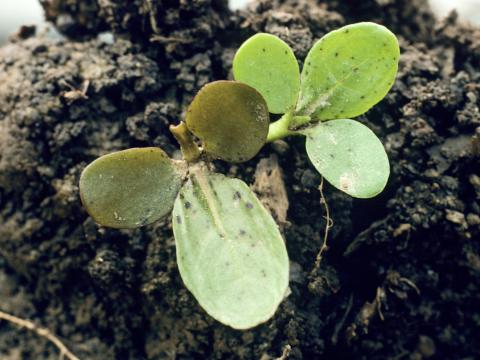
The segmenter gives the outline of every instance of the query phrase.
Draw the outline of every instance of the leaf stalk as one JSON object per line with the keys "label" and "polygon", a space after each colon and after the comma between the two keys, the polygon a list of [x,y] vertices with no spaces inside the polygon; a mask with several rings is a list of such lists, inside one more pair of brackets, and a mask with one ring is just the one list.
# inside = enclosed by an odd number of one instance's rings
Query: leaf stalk
{"label": "leaf stalk", "polygon": [[309,123],[312,119],[308,116],[295,116],[292,111],[286,113],[278,120],[270,124],[267,138],[267,142],[272,142],[283,138],[288,136],[297,135],[302,135],[301,133],[295,130]]}
{"label": "leaf stalk", "polygon": [[185,123],[183,121],[177,126],[172,125],[169,127],[170,131],[173,135],[179,144],[181,149],[182,154],[184,158],[188,163],[192,163],[196,162],[200,158],[201,152],[199,148],[196,144],[194,138],[192,134],[188,129]]}

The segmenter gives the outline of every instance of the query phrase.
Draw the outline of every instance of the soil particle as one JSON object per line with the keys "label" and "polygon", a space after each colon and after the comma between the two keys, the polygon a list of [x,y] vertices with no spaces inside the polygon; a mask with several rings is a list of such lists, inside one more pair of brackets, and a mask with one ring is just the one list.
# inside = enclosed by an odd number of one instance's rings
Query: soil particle
{"label": "soil particle", "polygon": [[287,214],[289,203],[285,186],[283,179],[283,170],[279,167],[277,155],[273,154],[269,158],[261,159],[258,163],[255,173],[255,181],[252,187],[261,202],[270,212],[279,225],[285,225],[287,222]]}
{"label": "soil particle", "polygon": [[74,0],[39,0],[44,10],[46,20],[52,22],[61,33],[74,38],[81,39],[92,35],[107,29],[105,20],[97,15],[100,10],[99,4],[94,0],[82,0],[78,1]]}
{"label": "soil particle", "polygon": [[[308,0],[257,1],[246,11],[231,14],[220,1],[82,1],[42,1],[49,17],[67,34],[88,41],[55,41],[39,36],[19,37],[0,49],[0,256],[2,309],[42,324],[60,336],[81,359],[242,358],[276,358],[290,345],[289,359],[341,358],[346,359],[378,359],[407,357],[478,358],[480,247],[480,164],[478,159],[480,55],[480,29],[459,23],[454,14],[441,23],[435,21],[425,1],[326,1],[320,5]],[[136,146],[160,146],[171,155],[178,150],[167,128],[181,119],[184,108],[204,83],[228,77],[235,48],[250,35],[258,31],[274,32],[290,44],[301,60],[315,40],[334,28],[359,20],[372,20],[386,25],[399,36],[402,51],[398,78],[386,99],[360,118],[380,136],[390,157],[391,175],[386,191],[371,200],[352,199],[326,185],[324,191],[334,222],[320,268],[310,276],[326,224],[313,169],[305,155],[303,139],[293,138],[264,148],[256,159],[234,166],[218,162],[217,169],[251,183],[258,160],[276,153],[290,203],[284,235],[293,266],[291,292],[270,322],[243,333],[226,327],[208,317],[183,285],[177,270],[170,218],[132,232],[99,228],[83,211],[78,196],[78,177],[87,163],[108,152]],[[55,349],[31,334],[3,325],[0,329],[0,357],[46,359],[56,356]],[[106,29],[116,34],[114,42],[106,42],[95,36]],[[70,101],[69,91],[83,94]]]}

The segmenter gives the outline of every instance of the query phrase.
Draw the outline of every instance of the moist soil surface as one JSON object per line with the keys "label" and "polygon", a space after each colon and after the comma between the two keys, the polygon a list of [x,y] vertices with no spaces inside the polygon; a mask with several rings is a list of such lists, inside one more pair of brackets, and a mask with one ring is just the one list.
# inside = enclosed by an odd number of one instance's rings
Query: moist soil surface
{"label": "moist soil surface", "polygon": [[[296,0],[255,2],[247,11],[231,13],[223,1],[207,0],[185,1],[51,1],[43,2],[47,16],[65,36],[58,40],[23,27],[0,51],[0,310],[31,320],[53,331],[81,359],[376,359],[479,359],[480,351],[480,29],[459,22],[454,13],[442,22],[435,20],[424,0],[317,1]],[[333,223],[319,267],[315,269],[315,258],[321,246],[326,225],[325,210],[319,191],[320,177],[306,158],[302,138],[268,144],[252,161],[234,166],[216,161],[216,170],[252,183],[280,223],[291,261],[290,293],[271,320],[249,331],[232,330],[208,317],[182,283],[177,268],[170,218],[131,232],[99,228],[82,208],[78,193],[79,175],[88,162],[105,153],[130,147],[159,146],[176,158],[179,150],[167,127],[183,118],[184,109],[201,86],[212,80],[231,78],[231,63],[236,48],[249,36],[260,31],[275,33],[291,45],[299,59],[303,59],[315,40],[339,26],[365,20],[386,24],[398,36],[402,52],[398,77],[387,97],[361,118],[383,141],[391,161],[391,176],[386,190],[373,200],[355,200],[325,184],[323,190]],[[58,359],[58,349],[37,335],[0,322],[0,359]]]}

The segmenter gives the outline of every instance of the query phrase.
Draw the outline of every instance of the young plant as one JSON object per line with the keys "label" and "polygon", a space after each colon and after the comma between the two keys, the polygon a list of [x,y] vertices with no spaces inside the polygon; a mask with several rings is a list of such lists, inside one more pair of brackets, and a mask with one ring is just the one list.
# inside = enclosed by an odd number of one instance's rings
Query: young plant
{"label": "young plant", "polygon": [[267,140],[272,141],[292,135],[302,135],[306,137],[306,151],[314,166],[330,184],[354,197],[367,198],[375,196],[385,188],[390,172],[388,158],[380,141],[371,130],[359,122],[348,119],[363,114],[385,97],[394,82],[397,71],[399,58],[399,46],[395,35],[383,26],[373,23],[364,22],[346,26],[329,33],[315,43],[306,57],[301,75],[298,63],[292,50],[285,42],[270,34],[260,33],[249,38],[238,50],[233,60],[233,70],[235,79],[251,86],[259,91],[265,99],[270,113],[284,115],[270,126]]}
{"label": "young plant", "polygon": [[[188,108],[185,121],[170,129],[180,145],[184,160],[172,160],[160,148],[134,148],[102,156],[85,168],[80,179],[80,194],[84,207],[96,222],[107,227],[128,229],[150,224],[172,212],[173,228],[179,272],[185,284],[208,314],[219,321],[234,328],[245,329],[258,325],[271,317],[284,297],[288,287],[289,265],[285,244],[275,222],[246,184],[239,179],[231,179],[210,170],[209,160],[216,158],[232,162],[241,162],[251,159],[266,142],[269,124],[269,115],[266,103],[260,94],[248,85],[232,81],[216,81],[203,87]],[[200,140],[202,147],[198,147],[194,140],[194,136]]]}
{"label": "young plant", "polygon": [[[381,100],[392,86],[398,66],[399,50],[395,36],[384,27],[371,23],[359,23],[331,32],[316,43],[307,56],[301,77],[298,64],[292,51],[286,43],[270,34],[257,34],[243,44],[234,58],[234,76],[242,82],[219,81],[208,84],[201,89],[188,108],[185,121],[170,130],[179,143],[184,160],[171,160],[160,148],[134,148],[102,156],[84,169],[80,179],[80,195],[86,211],[101,225],[116,228],[134,228],[152,223],[171,212],[180,274],[185,284],[208,314],[223,323],[238,329],[250,328],[269,319],[283,299],[288,288],[289,264],[285,245],[276,223],[244,182],[210,171],[209,160],[217,159],[238,163],[251,159],[265,143],[291,135],[305,135],[308,155],[319,172],[333,185],[353,196],[366,198],[378,194],[385,186],[389,173],[388,159],[381,143],[367,127],[349,118],[360,115]],[[269,113],[284,114],[278,121],[269,124]],[[198,147],[195,138],[202,144]]]}

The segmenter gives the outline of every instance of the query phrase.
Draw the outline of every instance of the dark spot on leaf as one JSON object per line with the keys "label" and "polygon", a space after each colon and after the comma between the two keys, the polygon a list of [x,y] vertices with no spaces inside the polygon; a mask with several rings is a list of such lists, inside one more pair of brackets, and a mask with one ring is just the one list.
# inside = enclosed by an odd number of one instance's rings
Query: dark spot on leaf
{"label": "dark spot on leaf", "polygon": [[288,51],[286,50],[284,51],[285,55],[288,55]]}
{"label": "dark spot on leaf", "polygon": [[246,231],[242,229],[240,229],[239,233],[242,237],[243,236],[246,234]]}
{"label": "dark spot on leaf", "polygon": [[266,271],[262,269],[261,272],[262,276],[265,278],[267,274],[266,275]]}
{"label": "dark spot on leaf", "polygon": [[180,224],[182,223],[181,217],[177,215],[176,218],[177,223]]}
{"label": "dark spot on leaf", "polygon": [[186,200],[185,204],[184,204],[186,209],[192,208],[191,207],[191,203],[187,201]]}
{"label": "dark spot on leaf", "polygon": [[249,202],[248,203],[247,201],[246,206],[248,209],[252,209],[253,208],[253,204]]}
{"label": "dark spot on leaf", "polygon": [[349,33],[349,29],[345,29],[344,33],[345,32],[347,35]]}
{"label": "dark spot on leaf", "polygon": [[312,64],[309,62],[307,62],[307,65],[310,66]]}
{"label": "dark spot on leaf", "polygon": [[356,72],[360,69],[357,67],[356,67],[352,70],[355,72]]}
{"label": "dark spot on leaf", "polygon": [[387,45],[387,43],[384,42],[383,45],[385,48]]}
{"label": "dark spot on leaf", "polygon": [[241,199],[241,195],[239,191],[235,191],[234,196],[233,194],[233,199],[236,200],[237,200]]}
{"label": "dark spot on leaf", "polygon": [[363,99],[361,100],[365,99],[365,97],[363,94],[361,97],[360,95],[360,99]]}
{"label": "dark spot on leaf", "polygon": [[261,51],[266,52],[266,49],[264,48],[261,49],[263,50]]}
{"label": "dark spot on leaf", "polygon": [[184,200],[182,199],[184,199],[184,194],[182,193],[179,194],[180,199]]}
{"label": "dark spot on leaf", "polygon": [[339,55],[338,51],[337,53],[336,51],[334,55],[336,56],[334,57],[336,57],[340,56]]}
{"label": "dark spot on leaf", "polygon": [[332,153],[329,154],[330,158],[334,159],[335,158],[334,154],[330,154]]}
{"label": "dark spot on leaf", "polygon": [[225,264],[225,266],[228,266],[226,267],[230,266],[230,262],[226,261]]}
{"label": "dark spot on leaf", "polygon": [[356,58],[353,56],[351,56],[351,60],[354,60]]}

